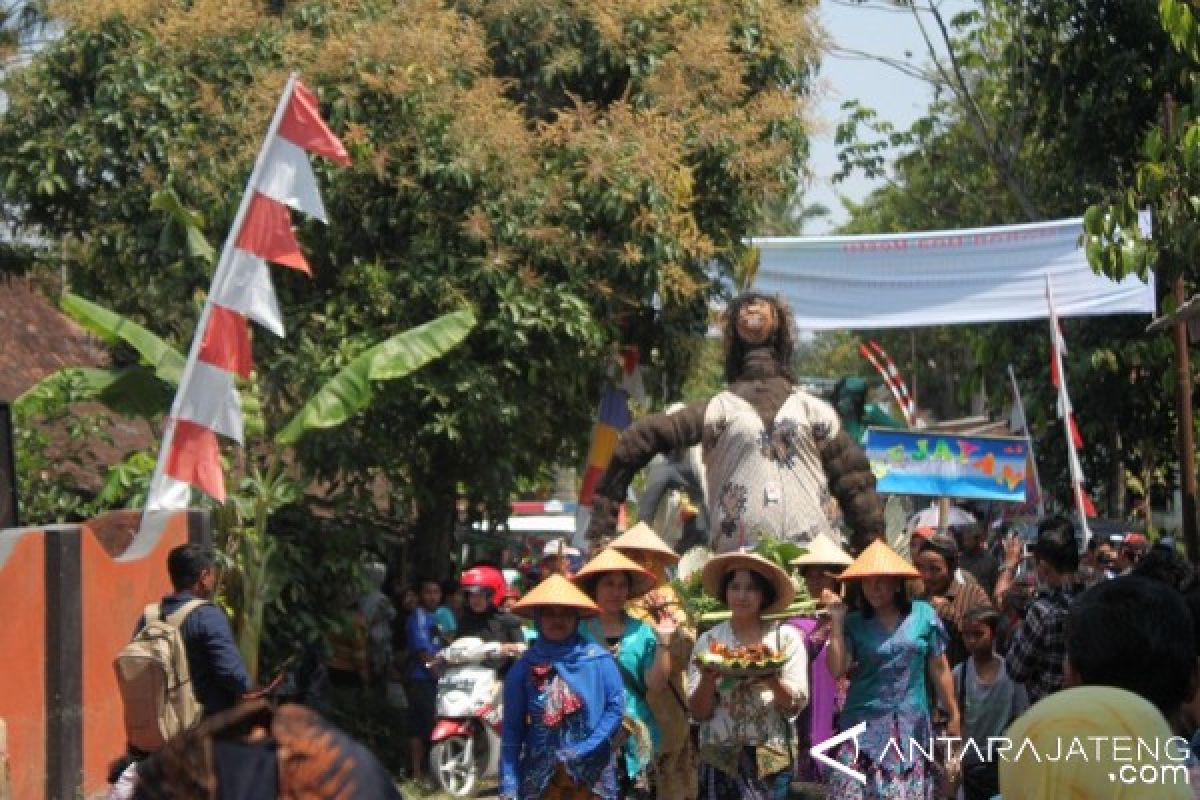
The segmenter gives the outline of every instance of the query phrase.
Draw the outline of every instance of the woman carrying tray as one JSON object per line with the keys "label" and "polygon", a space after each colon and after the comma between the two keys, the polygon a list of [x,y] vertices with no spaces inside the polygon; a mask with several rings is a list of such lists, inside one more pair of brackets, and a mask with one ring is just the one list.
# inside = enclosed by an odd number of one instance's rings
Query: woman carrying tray
{"label": "woman carrying tray", "polygon": [[944,736],[959,737],[960,722],[950,669],[945,654],[948,636],[937,614],[927,602],[909,600],[904,581],[919,577],[917,570],[880,540],[873,542],[840,576],[841,581],[858,580],[859,609],[847,616],[846,607],[837,593],[827,589],[820,596],[833,617],[828,649],[828,666],[834,677],[841,677],[854,662],[846,703],[839,720],[843,731],[865,722],[865,732],[838,745],[831,755],[837,761],[866,776],[865,785],[839,771],[829,771],[829,796],[844,800],[932,800],[938,783],[929,764],[919,756],[909,759],[910,739],[925,749],[933,737],[927,675],[949,717]]}
{"label": "woman carrying tray", "polygon": [[[689,674],[690,710],[699,723],[699,796],[705,800],[734,797],[752,800],[783,800],[787,795],[796,745],[791,729],[792,719],[808,702],[807,658],[800,634],[793,627],[765,622],[762,617],[788,608],[796,592],[789,576],[780,567],[755,554],[731,553],[715,557],[703,568],[704,591],[727,604],[732,618],[699,636]],[[700,664],[713,643],[730,649],[765,645],[780,656],[783,665],[767,674],[753,677],[723,676],[715,667]]]}
{"label": "woman carrying tray", "polygon": [[608,547],[584,566],[575,577],[575,583],[595,601],[600,610],[598,617],[584,621],[579,632],[586,639],[607,647],[616,661],[625,689],[625,709],[622,739],[623,743],[619,773],[621,796],[625,798],[650,797],[648,769],[660,744],[659,728],[646,699],[648,691],[660,691],[665,687],[670,670],[670,643],[677,627],[675,619],[669,616],[655,622],[654,627],[627,614],[624,606],[633,597],[640,597],[654,587],[656,581],[653,575],[616,550]]}

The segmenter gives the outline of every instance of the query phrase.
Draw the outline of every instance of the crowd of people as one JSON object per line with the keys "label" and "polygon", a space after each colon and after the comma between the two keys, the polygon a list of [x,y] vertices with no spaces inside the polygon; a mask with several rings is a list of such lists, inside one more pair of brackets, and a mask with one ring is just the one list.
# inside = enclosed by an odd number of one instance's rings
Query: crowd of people
{"label": "crowd of people", "polygon": [[[662,544],[656,565],[616,542],[595,554],[570,581],[560,575],[549,579],[518,603],[517,611],[534,619],[538,638],[507,681],[501,796],[514,798],[617,797],[784,798],[799,785],[835,798],[926,800],[931,798],[1192,797],[1200,728],[1197,652],[1200,589],[1194,571],[1169,543],[1152,546],[1138,534],[1116,543],[1096,536],[1081,556],[1078,533],[1069,518],[1043,519],[1033,542],[999,534],[991,543],[979,528],[913,536],[911,562],[877,539],[855,558],[822,534],[794,564],[794,575],[752,552],[714,556],[702,572],[705,590],[729,609],[728,619],[700,633],[690,656],[664,652],[688,625],[652,614],[637,625],[634,608],[660,609],[669,548]],[[783,658],[779,670],[752,679],[732,680],[697,659],[716,643],[727,648],[764,644]],[[674,730],[664,736],[650,701],[681,671]],[[1134,748],[1061,757],[1070,742],[1086,735],[1131,739]],[[785,612],[800,581],[821,604],[821,613],[789,618]],[[860,732],[829,750],[838,770],[812,758],[811,747],[855,728]],[[996,741],[1029,742],[1023,754],[996,749]],[[661,769],[665,747],[672,747],[671,772]],[[641,524],[637,540],[649,542],[654,533]]]}
{"label": "crowd of people", "polygon": [[[535,584],[520,598],[499,569],[484,564],[464,571],[452,585],[429,581],[395,594],[397,609],[379,599],[383,576],[359,603],[361,640],[379,639],[370,629],[382,618],[393,633],[386,660],[365,656],[331,672],[339,680],[402,674],[412,778],[426,774],[442,649],[458,636],[502,643],[495,666],[504,678],[500,789],[501,798],[744,798],[781,800],[799,787],[828,797],[899,800],[1088,797],[1191,797],[1200,784],[1200,670],[1200,581],[1174,547],[1134,535],[1117,542],[1094,536],[1081,555],[1076,527],[1068,518],[1043,519],[1033,541],[956,529],[912,537],[910,561],[878,539],[854,557],[832,537],[819,534],[789,569],[748,551],[715,555],[702,568],[703,589],[728,610],[723,621],[697,631],[671,581],[679,556],[642,522],[584,559],[559,543],[547,549]],[[244,738],[251,729],[280,742],[302,730],[326,730],[321,718],[255,703],[225,618],[211,602],[212,560],[190,545],[173,553],[169,565],[175,589],[154,612],[166,617],[190,604],[180,629],[205,721],[189,735],[213,742]],[[176,796],[162,788],[190,769],[229,776],[261,770],[265,755],[252,747],[217,747],[210,762],[198,765],[176,744],[152,755],[134,750],[114,771],[128,797]],[[1088,735],[1160,744],[1106,757],[1041,759],[996,751],[995,741],[1024,742],[1040,753]],[[706,652],[758,646],[778,655],[778,668],[750,678],[731,677],[698,658]],[[359,744],[331,733],[342,757],[372,783],[385,773]],[[1113,782],[1113,771],[1125,765],[1156,770],[1157,781]],[[799,587],[820,602],[818,613],[787,611]],[[814,757],[813,747],[847,731],[856,733],[828,750],[831,763]],[[911,744],[935,743],[942,736],[956,743],[914,758]]]}

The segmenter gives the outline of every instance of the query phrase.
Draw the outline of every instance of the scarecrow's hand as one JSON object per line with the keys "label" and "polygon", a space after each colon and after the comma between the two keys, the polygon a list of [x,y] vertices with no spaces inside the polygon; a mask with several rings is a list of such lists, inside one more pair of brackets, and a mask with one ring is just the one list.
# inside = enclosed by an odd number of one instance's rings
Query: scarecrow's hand
{"label": "scarecrow's hand", "polygon": [[593,498],[591,514],[586,534],[587,541],[594,542],[609,537],[614,536],[616,532],[619,503],[597,493]]}

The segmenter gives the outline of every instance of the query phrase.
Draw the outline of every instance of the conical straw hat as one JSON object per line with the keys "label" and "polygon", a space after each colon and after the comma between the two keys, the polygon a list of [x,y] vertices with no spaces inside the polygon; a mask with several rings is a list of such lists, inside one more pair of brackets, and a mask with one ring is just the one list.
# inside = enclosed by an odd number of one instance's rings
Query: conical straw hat
{"label": "conical straw hat", "polygon": [[626,553],[633,551],[639,554],[644,554],[668,564],[674,564],[680,560],[680,556],[656,534],[654,530],[644,522],[640,522],[610,543],[610,547]]}
{"label": "conical straw hat", "polygon": [[659,583],[653,574],[610,546],[583,566],[575,576],[575,584],[594,598],[597,582],[602,575],[608,573],[624,573],[629,575],[630,583],[630,598],[639,597],[654,588]]}
{"label": "conical straw hat", "polygon": [[764,615],[781,611],[790,605],[795,595],[795,587],[789,575],[781,568],[772,562],[756,554],[735,552],[716,556],[707,562],[702,573],[702,581],[705,592],[725,605],[725,600],[720,591],[721,583],[727,573],[742,569],[757,573],[767,579],[775,590],[776,596],[775,602],[759,611]]}
{"label": "conical straw hat", "polygon": [[919,577],[918,571],[907,561],[893,550],[882,540],[877,539],[873,542],[839,575],[839,579],[844,581],[869,577],[893,577],[905,579],[914,579]]}
{"label": "conical straw hat", "polygon": [[512,607],[512,612],[531,619],[536,609],[553,606],[571,608],[575,610],[583,617],[597,616],[600,610],[590,598],[563,576],[554,574],[539,584]]}
{"label": "conical straw hat", "polygon": [[849,566],[853,560],[851,556],[835,543],[830,537],[823,533],[818,533],[807,547],[807,552],[791,561],[792,565],[801,566],[820,565]]}

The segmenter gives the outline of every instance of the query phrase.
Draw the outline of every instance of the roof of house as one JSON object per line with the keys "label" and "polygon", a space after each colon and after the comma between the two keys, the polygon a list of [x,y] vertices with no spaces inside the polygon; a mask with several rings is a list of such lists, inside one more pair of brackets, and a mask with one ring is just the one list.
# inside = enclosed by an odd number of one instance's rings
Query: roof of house
{"label": "roof of house", "polygon": [[0,349],[0,402],[10,402],[44,378],[59,369],[70,366],[100,367],[109,365],[109,356],[104,345],[56,308],[29,278],[0,278],[0,336],[5,344]]}
{"label": "roof of house", "polygon": [[[34,281],[26,277],[0,277],[0,402],[10,403],[44,378],[65,367],[106,367],[112,362],[104,344],[56,308]],[[131,451],[154,448],[157,441],[145,420],[127,418],[110,412],[111,423],[104,428],[112,441],[99,440],[87,443],[93,463],[76,464],[64,463],[64,468],[73,475],[81,488],[96,490],[101,485],[107,467],[117,464]],[[64,421],[46,427],[52,448],[66,452],[68,436]],[[103,409],[95,403],[81,403],[71,409],[77,414],[93,413]]]}

